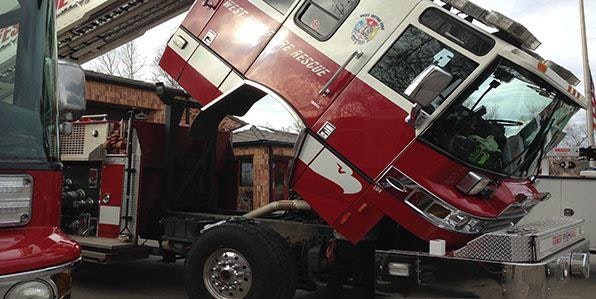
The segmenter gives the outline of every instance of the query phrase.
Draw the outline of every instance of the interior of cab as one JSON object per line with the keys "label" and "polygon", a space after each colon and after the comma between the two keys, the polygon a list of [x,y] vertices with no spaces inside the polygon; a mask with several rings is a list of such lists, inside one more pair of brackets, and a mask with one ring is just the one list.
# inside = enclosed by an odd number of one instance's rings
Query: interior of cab
{"label": "interior of cab", "polygon": [[563,124],[580,108],[538,77],[508,61],[502,59],[489,70],[490,74],[474,84],[444,112],[423,136],[426,141],[471,165],[507,175],[525,176],[535,166],[537,160],[557,138],[563,129]]}

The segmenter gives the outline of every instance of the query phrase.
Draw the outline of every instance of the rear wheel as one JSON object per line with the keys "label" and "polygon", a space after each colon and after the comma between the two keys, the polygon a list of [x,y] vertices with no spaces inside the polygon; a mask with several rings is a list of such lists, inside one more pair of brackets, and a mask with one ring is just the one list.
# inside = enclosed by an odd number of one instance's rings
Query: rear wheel
{"label": "rear wheel", "polygon": [[204,232],[194,244],[188,254],[185,265],[185,273],[186,287],[190,298],[205,298],[228,299],[245,298],[249,299],[266,298],[293,298],[296,286],[296,263],[292,256],[287,242],[278,234],[270,229],[251,222],[229,223],[216,226]]}

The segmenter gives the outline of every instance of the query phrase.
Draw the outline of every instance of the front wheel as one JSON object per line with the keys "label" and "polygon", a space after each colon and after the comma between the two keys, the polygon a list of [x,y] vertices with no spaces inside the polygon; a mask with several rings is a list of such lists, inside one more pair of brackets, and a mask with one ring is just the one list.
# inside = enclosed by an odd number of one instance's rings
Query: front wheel
{"label": "front wheel", "polygon": [[249,299],[266,298],[293,298],[296,286],[296,265],[287,242],[278,234],[270,229],[251,222],[241,222],[239,223],[227,223],[208,229],[196,240],[188,254],[185,264],[185,281],[188,294],[190,298],[205,298],[226,299],[245,298]]}

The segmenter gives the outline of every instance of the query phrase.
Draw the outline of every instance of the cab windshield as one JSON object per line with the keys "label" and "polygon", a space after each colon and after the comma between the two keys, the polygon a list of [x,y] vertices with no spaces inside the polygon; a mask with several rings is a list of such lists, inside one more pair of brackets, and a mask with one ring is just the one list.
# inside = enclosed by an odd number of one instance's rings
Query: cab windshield
{"label": "cab windshield", "polygon": [[53,1],[7,0],[1,0],[0,5],[0,162],[21,163],[57,161],[56,122],[56,109],[53,103],[55,88],[55,51],[53,17]]}
{"label": "cab windshield", "polygon": [[428,131],[423,134],[422,139],[471,166],[508,176],[525,177],[533,174],[536,169],[543,154],[561,138],[563,128],[580,107],[550,85],[525,69],[503,59],[492,68],[492,72],[452,104],[434,123]]}

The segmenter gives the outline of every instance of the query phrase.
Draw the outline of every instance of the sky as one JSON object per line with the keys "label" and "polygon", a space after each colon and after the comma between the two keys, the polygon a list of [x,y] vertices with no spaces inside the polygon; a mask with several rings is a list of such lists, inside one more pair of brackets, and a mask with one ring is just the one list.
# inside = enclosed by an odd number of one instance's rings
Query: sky
{"label": "sky", "polygon": [[[546,59],[552,60],[570,70],[583,81],[579,21],[579,0],[473,0],[473,2],[487,9],[497,11],[525,25],[542,43],[537,52]],[[289,127],[291,122],[288,112],[273,99],[267,99],[258,102],[243,119],[247,122],[276,128]],[[145,61],[151,61],[157,50],[161,45],[165,44],[184,18],[185,13],[147,31],[144,35],[137,39],[137,43],[145,57]],[[596,75],[596,1],[586,0],[586,15],[588,42],[590,53],[590,60],[594,70],[592,73]],[[141,72],[141,79],[150,80],[152,75],[149,67],[145,67]],[[574,118],[574,122],[582,122],[586,113],[580,113]],[[581,84],[578,89],[583,93],[583,88]],[[89,67],[88,63],[83,67]]]}

